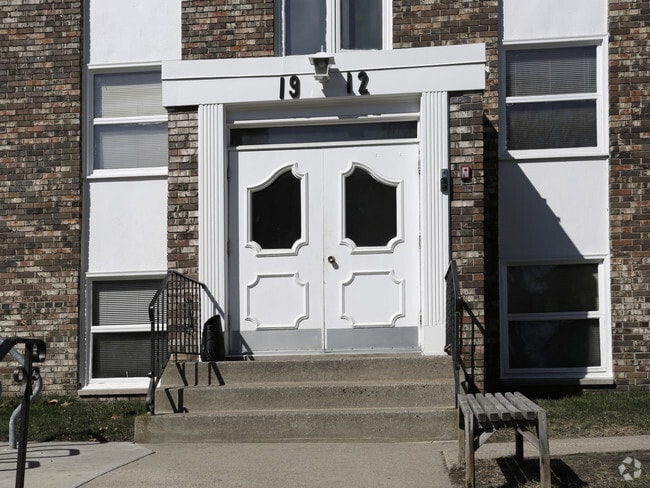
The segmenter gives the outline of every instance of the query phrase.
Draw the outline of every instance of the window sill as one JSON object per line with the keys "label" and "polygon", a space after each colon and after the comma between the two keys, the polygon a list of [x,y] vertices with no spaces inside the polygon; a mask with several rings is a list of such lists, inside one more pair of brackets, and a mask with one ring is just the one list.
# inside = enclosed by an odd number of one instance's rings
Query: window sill
{"label": "window sill", "polygon": [[116,170],[106,169],[95,170],[85,178],[89,180],[105,180],[116,179],[159,178],[168,176],[168,168],[164,166],[162,167],[143,168],[123,169],[114,169]]}
{"label": "window sill", "polygon": [[576,386],[611,386],[615,384],[614,376],[608,375],[585,377],[555,376],[557,377],[545,376],[546,377],[537,376],[513,376],[501,378],[501,383],[505,385],[541,386],[557,385]]}
{"label": "window sill", "polygon": [[135,395],[139,396],[146,395],[148,390],[149,382],[149,378],[134,378],[125,380],[116,379],[111,381],[101,382],[94,382],[78,390],[78,395],[81,397],[104,396],[131,396]]}
{"label": "window sill", "polygon": [[602,149],[597,147],[591,147],[582,149],[578,148],[574,149],[540,149],[522,150],[500,151],[499,157],[502,162],[515,162],[531,160],[549,160],[572,159],[601,158],[607,158],[609,155],[606,149]]}

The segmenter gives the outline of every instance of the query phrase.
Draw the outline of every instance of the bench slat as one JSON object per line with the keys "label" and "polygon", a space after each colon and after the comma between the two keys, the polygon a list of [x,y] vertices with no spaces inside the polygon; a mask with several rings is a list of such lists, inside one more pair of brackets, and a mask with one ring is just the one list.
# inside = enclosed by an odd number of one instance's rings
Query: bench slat
{"label": "bench slat", "polygon": [[483,410],[479,403],[474,395],[468,393],[467,398],[468,403],[474,414],[474,415],[480,423],[485,422],[488,418],[487,414]]}
{"label": "bench slat", "polygon": [[530,409],[528,403],[523,402],[511,392],[507,392],[505,395],[506,399],[522,412],[526,420],[534,420],[537,416],[535,410]]}
{"label": "bench slat", "polygon": [[483,410],[486,414],[491,422],[495,422],[501,419],[498,411],[492,403],[487,399],[485,395],[479,394],[475,394],[476,399],[481,406]]}
{"label": "bench slat", "polygon": [[486,400],[490,402],[493,406],[493,408],[497,411],[499,416],[502,421],[511,421],[511,415],[509,411],[502,405],[500,403],[492,394],[488,393],[485,396]]}
{"label": "bench slat", "polygon": [[506,399],[502,393],[495,393],[495,399],[509,411],[511,416],[516,420],[522,420],[524,417],[523,413],[519,410]]}

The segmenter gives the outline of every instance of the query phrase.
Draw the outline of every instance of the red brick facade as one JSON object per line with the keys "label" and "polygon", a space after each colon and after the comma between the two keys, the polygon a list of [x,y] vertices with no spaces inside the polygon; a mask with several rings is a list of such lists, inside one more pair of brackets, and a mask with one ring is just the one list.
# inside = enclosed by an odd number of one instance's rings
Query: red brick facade
{"label": "red brick facade", "polygon": [[610,232],[612,259],[611,284],[614,368],[617,386],[623,389],[650,389],[650,202],[649,198],[650,178],[648,163],[650,156],[650,67],[648,63],[650,48],[650,1],[623,2],[610,0],[609,30],[610,34],[609,54],[610,136]]}
{"label": "red brick facade", "polygon": [[168,197],[168,268],[198,279],[198,123],[196,111],[170,113],[168,126],[169,136]]}
{"label": "red brick facade", "polygon": [[[0,5],[0,146],[0,335],[5,336],[25,336],[45,339],[47,346],[47,360],[41,368],[45,386],[50,391],[57,390],[76,391],[78,379],[79,286],[81,256],[81,114],[82,16],[81,2],[58,2],[7,0]],[[18,364],[12,359],[5,363],[1,380],[5,390],[17,388],[8,373]]]}
{"label": "red brick facade", "polygon": [[182,13],[183,59],[206,59],[263,56],[274,56],[274,0],[229,0],[218,2],[211,0],[184,0]]}

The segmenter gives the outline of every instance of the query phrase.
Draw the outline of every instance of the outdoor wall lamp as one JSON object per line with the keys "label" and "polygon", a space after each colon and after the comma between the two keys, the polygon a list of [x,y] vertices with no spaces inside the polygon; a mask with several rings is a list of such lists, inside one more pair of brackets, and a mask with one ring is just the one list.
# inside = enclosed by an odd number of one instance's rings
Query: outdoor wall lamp
{"label": "outdoor wall lamp", "polygon": [[324,52],[320,52],[309,56],[310,64],[314,66],[314,73],[315,79],[321,83],[324,83],[329,80],[329,72],[330,66],[335,64],[334,57],[333,55]]}

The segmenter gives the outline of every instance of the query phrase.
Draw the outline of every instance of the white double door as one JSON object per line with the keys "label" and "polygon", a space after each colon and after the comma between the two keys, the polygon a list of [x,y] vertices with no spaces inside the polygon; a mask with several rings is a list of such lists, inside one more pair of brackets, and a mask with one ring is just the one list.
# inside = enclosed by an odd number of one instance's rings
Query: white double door
{"label": "white double door", "polygon": [[419,342],[420,291],[419,278],[419,201],[418,150],[415,144],[388,145],[280,150],[242,151],[230,153],[230,207],[229,340],[231,353],[262,353],[391,350],[416,350]]}

